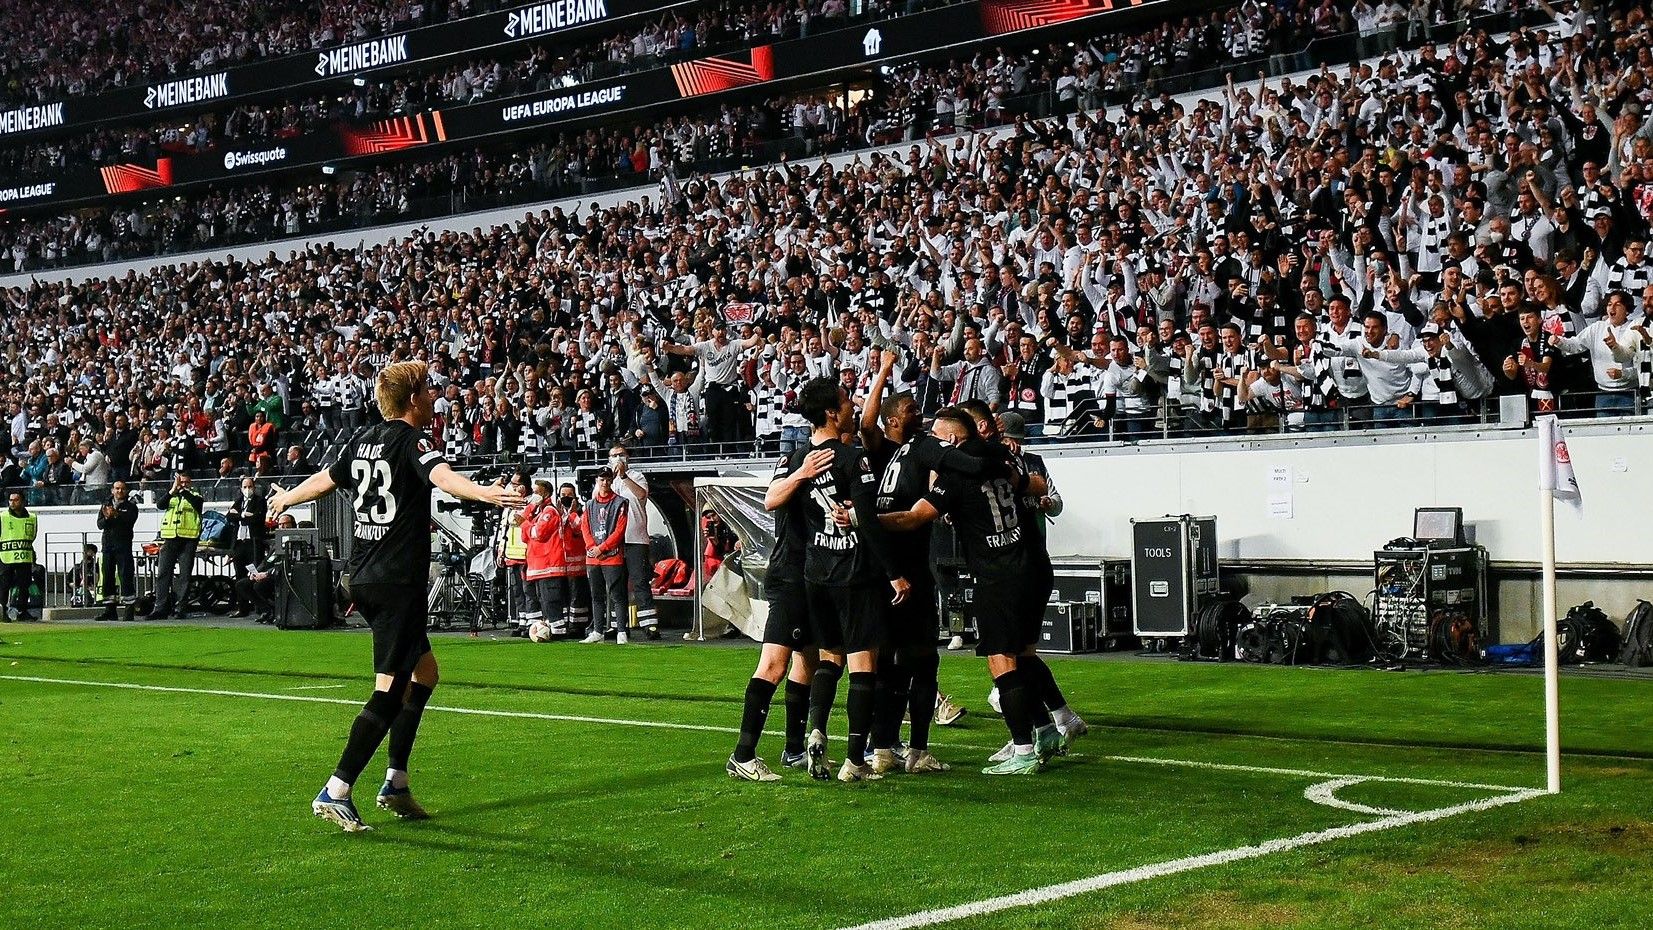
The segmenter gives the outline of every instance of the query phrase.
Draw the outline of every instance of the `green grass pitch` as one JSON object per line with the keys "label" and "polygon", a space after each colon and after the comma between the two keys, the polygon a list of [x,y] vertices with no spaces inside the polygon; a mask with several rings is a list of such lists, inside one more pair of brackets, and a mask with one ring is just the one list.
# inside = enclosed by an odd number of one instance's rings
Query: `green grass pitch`
{"label": "green grass pitch", "polygon": [[[414,788],[435,819],[404,824],[362,805],[374,832],[349,836],[310,815],[307,804],[329,772],[368,684],[369,642],[362,634],[201,628],[0,626],[0,881],[0,927],[819,928],[939,926],[953,928],[1645,928],[1652,908],[1653,804],[1653,680],[1574,676],[1563,679],[1564,794],[1513,799],[1510,790],[1542,784],[1542,683],[1539,676],[1352,672],[1148,661],[1051,660],[1073,704],[1094,731],[1037,778],[990,779],[977,770],[1004,738],[980,659],[948,655],[941,684],[973,712],[931,740],[953,772],[857,785],[817,783],[791,770],[777,786],[733,782],[723,772],[755,648],[686,645],[587,646],[447,637],[436,642],[444,676],[414,753]],[[382,750],[357,791],[369,800],[383,766]],[[774,763],[781,740],[770,736],[759,751]],[[1030,900],[975,905],[1037,888]],[[1324,832],[1323,841],[1269,845]],[[1415,823],[1407,813],[1449,811]]]}

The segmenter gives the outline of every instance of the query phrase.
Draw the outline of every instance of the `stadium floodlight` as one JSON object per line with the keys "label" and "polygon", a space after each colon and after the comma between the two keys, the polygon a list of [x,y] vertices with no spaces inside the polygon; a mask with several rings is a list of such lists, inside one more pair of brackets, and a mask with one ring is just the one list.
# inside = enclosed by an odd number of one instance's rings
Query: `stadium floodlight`
{"label": "stadium floodlight", "polygon": [[336,173],[336,166],[332,165],[323,165],[321,170],[324,175],[330,176]]}

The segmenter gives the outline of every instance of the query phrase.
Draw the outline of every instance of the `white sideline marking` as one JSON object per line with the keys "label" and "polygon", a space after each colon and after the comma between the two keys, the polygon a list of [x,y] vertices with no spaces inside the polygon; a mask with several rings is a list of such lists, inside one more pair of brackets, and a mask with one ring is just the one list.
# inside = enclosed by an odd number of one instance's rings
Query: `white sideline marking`
{"label": "white sideline marking", "polygon": [[1355,778],[1366,781],[1504,792],[1516,792],[1530,790],[1525,787],[1406,777],[1322,772],[1306,770],[1160,758],[1115,755],[1103,757],[1111,761],[1189,767],[1215,770],[1328,779]]}
{"label": "white sideline marking", "polygon": [[347,686],[343,684],[331,684],[329,685],[312,685],[298,686],[281,689],[285,691],[318,690],[341,689]]}
{"label": "white sideline marking", "polygon": [[1350,787],[1369,781],[1361,778],[1341,778],[1315,784],[1304,791],[1305,799],[1317,804],[1364,815],[1377,816],[1398,816],[1409,812],[1369,806],[1343,800],[1336,797],[1336,792],[1343,788]]}
{"label": "white sideline marking", "polygon": [[[1471,789],[1512,793],[1530,790],[1526,788],[1442,780],[1362,774],[1340,773],[1153,757],[1110,755],[1101,757],[1107,761],[1310,778],[1322,781],[1340,779]],[[352,699],[304,695],[196,688],[103,681],[0,674],[0,680],[182,694],[191,694],[351,706],[359,706],[360,702]],[[478,716],[600,724],[727,734],[739,734],[736,727],[556,714],[539,712],[480,709],[430,705],[426,710]],[[989,747],[947,744],[948,748],[985,750]],[[777,735],[770,730],[764,735]]]}
{"label": "white sideline marking", "polygon": [[946,908],[932,910],[861,924],[846,930],[907,930],[1024,907],[1039,905],[1078,895],[1204,868],[1259,858],[1360,835],[1442,820],[1462,814],[1483,811],[1545,795],[1541,789],[1520,789],[1505,795],[1417,813],[1405,813],[1353,825],[1305,833],[1290,837],[1137,867]]}

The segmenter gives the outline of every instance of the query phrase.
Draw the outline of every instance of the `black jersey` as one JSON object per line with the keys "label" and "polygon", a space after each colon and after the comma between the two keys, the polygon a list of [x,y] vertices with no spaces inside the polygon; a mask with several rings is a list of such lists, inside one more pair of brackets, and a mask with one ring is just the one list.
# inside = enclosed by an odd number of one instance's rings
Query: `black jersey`
{"label": "black jersey", "polygon": [[[874,491],[877,481],[861,451],[835,439],[796,451],[793,458],[799,462],[810,452],[823,449],[833,451],[833,461],[829,469],[809,481],[802,509],[806,529],[805,576],[810,583],[829,586],[847,586],[872,583],[885,578],[901,577],[891,559],[886,535],[877,520]],[[833,520],[833,508],[847,503],[852,507],[855,527],[841,527]]]}
{"label": "black jersey", "polygon": [[[1018,501],[1022,509],[1022,518],[1027,529],[1026,540],[1031,556],[1036,562],[1040,560],[1048,561],[1047,529],[1045,516],[1039,505],[1039,497],[1029,494],[1019,496]],[[1022,471],[1029,475],[1038,475],[1047,481],[1047,497],[1050,492],[1049,485],[1050,480],[1048,468],[1042,457],[1034,453],[1024,451],[1018,456],[1012,452],[1013,457],[1019,458]]]}
{"label": "black jersey", "polygon": [[[879,448],[885,460],[877,490],[875,503],[879,514],[909,511],[929,490],[931,469],[921,464],[917,441],[909,440],[898,447],[886,440]],[[916,531],[890,533],[892,556],[903,576],[911,580],[929,580],[930,574],[931,527],[927,524]]]}
{"label": "black jersey", "polygon": [[429,437],[401,420],[389,420],[363,428],[352,438],[328,472],[342,493],[350,494],[355,526],[350,566],[353,583],[396,583],[416,585],[421,596],[428,579],[431,550],[431,471],[446,461]]}
{"label": "black jersey", "polygon": [[978,578],[988,577],[1010,581],[1021,579],[1029,565],[1022,508],[1017,501],[1019,479],[1005,468],[991,467],[994,463],[1012,464],[1008,450],[1001,446],[971,443],[964,450],[989,460],[990,468],[982,476],[972,477],[953,471],[944,471],[924,498],[940,513],[950,517],[970,571]]}
{"label": "black jersey", "polygon": [[[788,502],[775,511],[775,543],[770,554],[765,584],[783,583],[802,584],[804,580],[804,557],[807,540],[804,521],[800,511],[803,492],[801,488]],[[789,456],[779,459],[770,483],[782,480],[801,467],[806,451],[799,450]]]}

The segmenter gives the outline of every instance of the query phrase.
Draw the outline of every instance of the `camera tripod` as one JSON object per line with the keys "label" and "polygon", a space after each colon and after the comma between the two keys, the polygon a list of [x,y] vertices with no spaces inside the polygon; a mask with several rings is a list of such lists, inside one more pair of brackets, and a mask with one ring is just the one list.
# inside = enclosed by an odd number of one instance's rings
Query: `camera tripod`
{"label": "camera tripod", "polygon": [[437,524],[445,538],[438,559],[442,569],[427,591],[427,611],[430,630],[453,630],[464,629],[475,635],[485,626],[490,629],[500,629],[504,622],[492,601],[490,579],[482,574],[473,574],[470,569],[478,555],[486,553],[486,545],[479,548],[467,545],[452,532]]}

